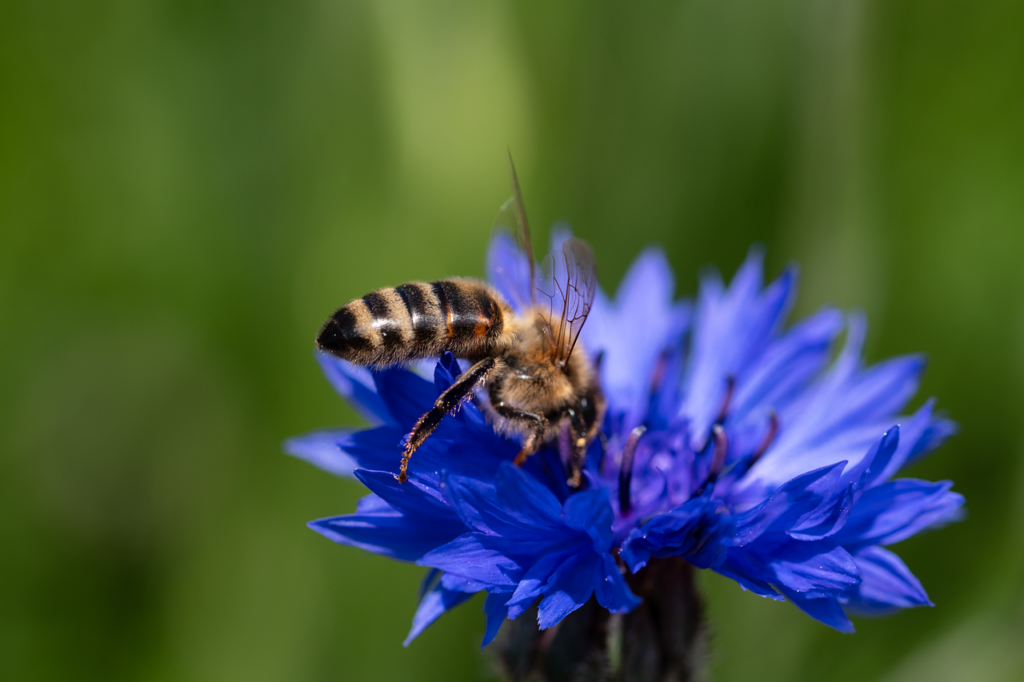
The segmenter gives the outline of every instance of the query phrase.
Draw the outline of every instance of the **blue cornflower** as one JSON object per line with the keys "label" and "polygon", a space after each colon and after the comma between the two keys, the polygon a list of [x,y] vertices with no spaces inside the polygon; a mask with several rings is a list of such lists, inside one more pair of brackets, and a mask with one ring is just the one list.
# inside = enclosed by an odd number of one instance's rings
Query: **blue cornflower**
{"label": "blue cornflower", "polygon": [[[795,295],[796,272],[792,269],[764,288],[761,251],[754,249],[727,288],[716,275],[703,278],[696,304],[674,301],[674,278],[662,252],[649,248],[635,261],[613,300],[599,290],[581,339],[597,365],[608,408],[601,436],[590,448],[581,490],[569,489],[558,447],[544,447],[520,469],[510,464],[521,445],[495,432],[472,401],[446,420],[417,452],[406,484],[394,480],[404,438],[419,417],[462,371],[449,353],[431,369],[423,366],[372,371],[323,354],[317,357],[330,383],[371,423],[369,428],[318,432],[286,442],[285,450],[335,474],[360,480],[370,491],[353,514],[312,521],[309,526],[333,540],[429,568],[407,643],[444,612],[485,590],[486,645],[506,618],[513,619],[537,602],[539,627],[550,627],[592,598],[612,613],[625,613],[640,603],[630,588],[630,575],[657,558],[674,556],[727,576],[759,596],[790,600],[809,615],[841,631],[853,631],[846,612],[875,613],[931,603],[919,582],[888,546],[918,532],[957,519],[963,500],[949,484],[891,477],[935,448],[956,430],[952,422],[935,414],[932,399],[906,417],[900,413],[915,392],[925,362],[918,356],[896,358],[865,369],[860,359],[865,327],[862,317],[827,308],[786,330],[783,325]],[[511,302],[529,300],[529,263],[506,237],[497,236],[487,258],[489,279]],[[829,360],[844,329],[846,341],[834,361]],[[556,232],[553,250],[568,236]]]}

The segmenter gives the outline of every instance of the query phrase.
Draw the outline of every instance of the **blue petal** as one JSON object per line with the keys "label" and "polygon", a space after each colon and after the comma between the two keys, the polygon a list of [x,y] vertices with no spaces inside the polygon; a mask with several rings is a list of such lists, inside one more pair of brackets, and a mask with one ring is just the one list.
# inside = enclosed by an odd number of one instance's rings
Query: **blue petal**
{"label": "blue petal", "polygon": [[912,416],[901,418],[900,429],[900,440],[899,445],[885,469],[875,480],[881,482],[889,479],[898,471],[905,466],[915,450],[926,445],[932,424],[937,421],[933,416],[935,398],[927,400]]}
{"label": "blue petal", "polygon": [[807,381],[823,368],[828,359],[832,343],[843,328],[843,315],[836,310],[826,308],[787,331],[785,335],[768,346],[763,353],[743,376],[736,378],[736,384],[730,412],[736,415],[744,415],[763,405],[764,409],[775,408],[786,402],[793,391],[804,387]]}
{"label": "blue petal", "polygon": [[757,507],[736,515],[735,535],[729,544],[741,546],[754,541],[770,528],[785,531],[800,527],[801,523],[821,516],[820,511],[824,508],[827,514],[835,504],[842,502],[836,490],[845,463],[841,462],[798,476],[781,487]]}
{"label": "blue petal", "polygon": [[[475,478],[492,478],[500,463],[514,457],[517,447],[488,430],[485,439],[479,433],[454,420],[446,420],[416,453],[410,463],[409,477],[435,488],[440,485],[441,473],[444,469],[452,474]],[[392,426],[382,426],[377,428],[351,432],[339,431],[342,436],[338,443],[341,452],[354,460],[360,469],[397,473],[402,455],[402,442],[407,434],[406,430]]]}
{"label": "blue petal", "polygon": [[925,433],[915,446],[907,460],[907,464],[915,462],[942,444],[945,440],[959,432],[959,425],[954,421],[940,416],[932,421]]}
{"label": "blue petal", "polygon": [[561,522],[562,506],[552,492],[533,477],[508,462],[503,462],[498,470],[496,481],[498,500],[503,506],[507,514],[523,525],[541,528],[565,527]]}
{"label": "blue petal", "polygon": [[799,522],[786,532],[789,537],[801,541],[810,541],[819,540],[832,536],[841,530],[848,520],[854,506],[856,498],[853,485],[840,489],[834,500],[820,505],[809,514],[803,516]]}
{"label": "blue petal", "polygon": [[393,514],[397,511],[384,500],[372,493],[361,498],[357,503],[356,513],[361,514],[374,514],[378,513]]}
{"label": "blue petal", "polygon": [[688,501],[672,511],[656,515],[640,528],[634,528],[622,546],[620,556],[634,574],[653,557],[682,556],[699,568],[709,568],[719,562],[724,550],[721,539],[732,530],[731,519],[716,512],[719,503],[702,496]]}
{"label": "blue petal", "polygon": [[498,536],[515,537],[524,535],[569,534],[561,515],[562,508],[557,498],[533,477],[507,462],[502,462],[494,485],[474,479],[454,476],[446,478],[445,494],[467,526],[479,532]]}
{"label": "blue petal", "polygon": [[627,432],[639,424],[647,410],[653,373],[663,354],[669,349],[680,344],[690,316],[690,305],[673,303],[674,278],[666,257],[660,249],[647,248],[633,263],[619,288],[615,302],[610,301],[602,292],[597,295],[581,337],[592,357],[601,354],[601,383],[612,413],[621,413],[622,431]]}
{"label": "blue petal", "polygon": [[511,234],[504,231],[496,231],[491,240],[487,256],[487,270],[489,282],[494,285],[513,307],[515,311],[521,314],[530,306],[532,285],[530,281],[530,271],[529,260],[519,248]]}
{"label": "blue petal", "polygon": [[496,509],[493,500],[497,494],[494,484],[480,480],[442,475],[441,487],[450,505],[454,508],[465,525],[472,531],[497,536],[506,528],[507,521],[501,509]]}
{"label": "blue petal", "polygon": [[898,449],[900,437],[900,426],[894,426],[882,436],[881,440],[873,446],[857,465],[850,468],[843,475],[839,485],[853,485],[858,491],[879,481],[885,473]]}
{"label": "blue petal", "polygon": [[869,545],[880,544],[884,545],[893,544],[930,527],[947,523],[959,519],[960,509],[964,501],[962,496],[949,491],[953,483],[947,481],[934,483],[912,479],[900,479],[874,487],[865,491],[855,507],[846,526],[833,538],[853,551]]}
{"label": "blue petal", "polygon": [[610,550],[612,539],[612,524],[614,515],[609,502],[608,490],[604,488],[599,490],[588,490],[579,492],[569,497],[564,506],[564,521],[571,528],[584,531],[589,534],[594,543],[594,549],[599,552],[606,552]]}
{"label": "blue petal", "polygon": [[746,489],[761,487],[770,488],[804,471],[843,460],[855,465],[860,462],[881,431],[893,424],[895,414],[915,392],[925,362],[918,356],[899,357],[860,372],[860,353],[865,328],[862,317],[852,316],[850,321],[846,346],[825,377],[779,411],[779,434],[774,444],[750,471],[742,486]]}
{"label": "blue petal", "polygon": [[[905,446],[901,446],[901,450],[906,449],[905,455],[899,457],[899,467],[905,467],[917,461],[938,447],[958,431],[958,425],[953,421],[941,416],[932,416],[936,400],[932,397],[915,413],[907,427],[913,429],[913,436],[906,439]],[[889,476],[895,473],[897,469],[893,469]]]}
{"label": "blue petal", "polygon": [[845,420],[861,420],[884,416],[898,412],[916,392],[921,375],[926,365],[926,359],[918,354],[891,359],[877,364],[860,373],[855,381],[847,387],[843,403]]}
{"label": "blue petal", "polygon": [[449,388],[453,384],[455,380],[462,372],[461,368],[454,356],[451,352],[445,351],[441,358],[436,363],[434,369],[434,384],[438,395]]}
{"label": "blue petal", "polygon": [[434,549],[447,544],[465,529],[460,522],[448,523],[437,520],[423,524],[398,512],[387,512],[363,513],[321,519],[307,523],[308,527],[338,543],[359,548],[403,561],[416,561]]}
{"label": "blue petal", "polygon": [[784,600],[769,581],[772,576],[768,575],[762,567],[755,567],[751,562],[752,554],[741,548],[732,547],[727,549],[724,559],[714,566],[713,570],[735,581],[744,589],[763,597],[778,600]]}
{"label": "blue petal", "polygon": [[375,428],[357,431],[338,432],[341,437],[337,442],[339,452],[355,461],[358,468],[381,471],[397,471],[401,458],[401,442],[405,435],[404,430],[391,426],[381,426]]}
{"label": "blue petal", "polygon": [[613,558],[607,554],[601,556],[602,562],[601,577],[595,589],[595,595],[599,604],[612,613],[625,613],[632,610],[641,603],[640,599],[633,594]]}
{"label": "blue petal", "polygon": [[702,449],[724,401],[728,377],[738,377],[758,355],[775,332],[788,312],[795,290],[796,271],[790,269],[761,293],[763,252],[752,249],[746,261],[737,273],[727,291],[723,291],[719,280],[709,278],[702,282],[696,314],[692,344],[692,355],[684,385],[684,401],[681,413],[691,420],[691,445],[696,452]]}
{"label": "blue petal", "polygon": [[849,634],[855,631],[854,627],[835,598],[807,598],[798,594],[783,590],[784,594],[799,608],[813,618],[841,632]]}
{"label": "blue petal", "polygon": [[530,566],[541,555],[554,548],[549,545],[545,547],[524,547],[519,543],[501,538],[474,533],[466,533],[441,546],[437,547],[420,558],[417,563],[453,573],[485,584],[492,588],[502,588],[510,592],[515,588],[527,568],[518,556],[525,555],[531,559]]}
{"label": "blue petal", "polygon": [[444,575],[442,571],[431,568],[425,573],[419,589],[419,596],[421,600],[431,590],[439,583],[440,578]]}
{"label": "blue petal", "polygon": [[448,505],[439,492],[412,479],[400,484],[390,472],[369,471],[360,469],[355,472],[356,477],[370,490],[394,508],[419,521],[424,524],[429,523],[435,518],[439,518],[449,523],[457,522],[459,518],[455,510]]}
{"label": "blue petal", "polygon": [[315,356],[326,378],[333,388],[371,425],[387,424],[393,421],[391,414],[377,392],[371,373],[367,368],[358,366],[325,353],[317,352]]}
{"label": "blue petal", "polygon": [[834,596],[860,583],[859,571],[851,555],[842,547],[835,547],[823,542],[788,542],[765,553],[761,558],[774,578],[771,582],[793,593],[809,593]]}
{"label": "blue petal", "polygon": [[372,376],[377,389],[377,393],[398,426],[407,431],[431,408],[438,395],[435,386],[430,382],[405,368],[392,368],[372,371]]}
{"label": "blue petal", "polygon": [[835,402],[829,407],[834,416],[815,430],[818,438],[832,434],[847,427],[851,423],[858,421],[871,421],[897,413],[915,393],[926,363],[922,356],[906,356],[891,359],[868,368],[836,387],[838,394],[834,396]]}
{"label": "blue petal", "polygon": [[879,442],[875,444],[864,458],[855,466],[846,470],[839,479],[837,486],[839,493],[832,502],[820,504],[814,511],[801,517],[800,521],[790,529],[787,535],[798,540],[817,540],[833,535],[844,527],[863,489],[874,484],[887,471],[897,450],[900,438],[900,430],[897,425],[884,434]]}
{"label": "blue petal", "polygon": [[[447,418],[416,452],[410,463],[409,476],[420,480],[434,488],[441,487],[443,474],[481,480],[493,480],[501,462],[511,462],[519,447],[498,436],[490,428],[485,435],[457,419]],[[395,446],[387,455],[389,463],[386,467],[373,467],[379,470],[396,471],[401,457],[401,447]]]}
{"label": "blue petal", "polygon": [[572,550],[554,553],[543,556],[532,566],[520,580],[514,592],[508,602],[508,617],[512,619],[516,618],[532,604],[542,594],[555,571],[566,561],[572,559],[580,552],[577,548]]}
{"label": "blue petal", "polygon": [[463,603],[473,596],[472,593],[447,589],[439,583],[425,595],[424,595],[414,616],[411,629],[403,643],[407,647],[419,634],[444,613]]}
{"label": "blue petal", "polygon": [[483,609],[486,616],[486,628],[481,647],[488,645],[497,635],[501,625],[507,617],[508,611],[506,604],[510,596],[510,593],[497,593],[493,592],[488,594]]}
{"label": "blue petal", "polygon": [[848,598],[842,601],[847,609],[866,615],[881,615],[891,612],[895,609],[933,605],[920,583],[896,554],[877,546],[864,548],[853,555],[862,576],[862,582]]}
{"label": "blue petal", "polygon": [[538,607],[538,624],[541,629],[546,629],[555,625],[570,613],[581,607],[592,595],[596,586],[603,580],[603,561],[596,553],[577,554],[563,562],[553,574],[544,590],[545,595]]}
{"label": "blue petal", "polygon": [[487,585],[483,583],[461,576],[450,573],[442,573],[440,581],[443,586],[447,589],[471,593],[475,593],[486,589]]}
{"label": "blue petal", "polygon": [[340,429],[339,430],[319,431],[286,440],[283,444],[283,450],[288,454],[304,460],[328,472],[341,477],[354,478],[353,472],[359,465],[352,456],[339,448],[339,441],[351,435],[352,429]]}

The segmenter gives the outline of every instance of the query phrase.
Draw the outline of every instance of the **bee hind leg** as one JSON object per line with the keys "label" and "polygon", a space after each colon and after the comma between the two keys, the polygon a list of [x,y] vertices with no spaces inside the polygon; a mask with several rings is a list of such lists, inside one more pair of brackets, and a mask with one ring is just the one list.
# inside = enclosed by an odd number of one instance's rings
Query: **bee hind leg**
{"label": "bee hind leg", "polygon": [[485,358],[472,366],[438,397],[431,409],[418,420],[406,440],[399,471],[395,478],[400,482],[405,482],[408,478],[408,465],[411,457],[433,432],[446,414],[456,412],[464,401],[471,396],[476,386],[485,380],[488,374],[495,367],[495,359]]}
{"label": "bee hind leg", "polygon": [[572,456],[571,460],[572,476],[567,483],[573,488],[579,488],[582,482],[582,471],[586,458],[587,450],[590,440],[588,432],[579,411],[569,410],[569,433]]}

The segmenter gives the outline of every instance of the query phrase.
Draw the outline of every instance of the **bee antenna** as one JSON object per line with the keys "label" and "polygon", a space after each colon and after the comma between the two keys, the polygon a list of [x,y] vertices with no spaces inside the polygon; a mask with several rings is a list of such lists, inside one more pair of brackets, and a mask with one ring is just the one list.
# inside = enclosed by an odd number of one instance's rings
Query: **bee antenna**
{"label": "bee antenna", "polygon": [[536,279],[535,272],[536,266],[533,251],[529,225],[521,190],[511,153],[510,148],[507,146],[507,155],[511,180],[513,187],[516,211],[522,234],[523,247],[529,262],[530,276],[530,285],[531,307],[535,302],[535,289]]}

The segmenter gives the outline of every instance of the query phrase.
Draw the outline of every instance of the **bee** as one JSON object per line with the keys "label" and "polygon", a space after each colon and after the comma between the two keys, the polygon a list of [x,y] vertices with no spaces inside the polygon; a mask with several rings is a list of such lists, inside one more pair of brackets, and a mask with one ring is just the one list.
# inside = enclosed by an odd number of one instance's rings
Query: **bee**
{"label": "bee", "polygon": [[[605,411],[605,401],[593,366],[578,338],[590,311],[597,288],[596,264],[590,247],[580,239],[571,238],[562,245],[562,263],[551,262],[546,281],[551,291],[545,292],[537,286],[537,276],[526,213],[511,156],[509,165],[514,194],[504,208],[512,207],[518,240],[529,263],[529,298],[515,310],[496,288],[473,278],[451,278],[428,282],[415,281],[371,292],[342,306],[322,325],[316,340],[319,349],[355,364],[379,369],[420,359],[438,358],[447,351],[472,363],[415,424],[405,440],[397,481],[407,481],[410,459],[448,414],[453,414],[481,388],[487,399],[478,402],[488,421],[501,435],[521,437],[521,448],[513,463],[520,466],[543,446],[567,435],[571,473],[568,484],[575,488],[581,486],[581,473],[588,447],[598,435]],[[538,291],[544,299],[538,304]]]}

